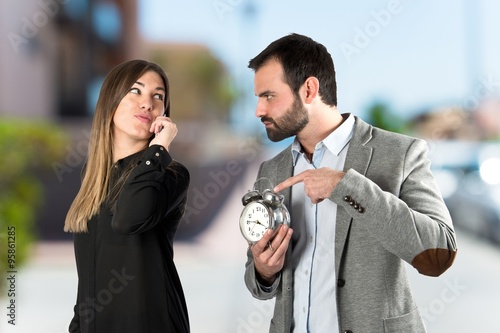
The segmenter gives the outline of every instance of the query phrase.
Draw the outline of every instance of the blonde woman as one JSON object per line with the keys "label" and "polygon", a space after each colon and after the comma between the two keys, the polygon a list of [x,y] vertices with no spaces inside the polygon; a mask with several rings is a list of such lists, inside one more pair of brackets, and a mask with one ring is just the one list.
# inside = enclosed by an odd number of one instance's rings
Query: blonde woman
{"label": "blonde woman", "polygon": [[176,126],[169,117],[169,83],[164,71],[156,64],[141,60],[132,60],[119,65],[111,70],[104,80],[96,106],[87,162],[84,169],[81,187],[67,214],[64,230],[74,234],[75,255],[78,274],[78,295],[69,331],[85,333],[128,333],[189,332],[188,314],[181,283],[173,261],[173,239],[185,208],[189,178],[189,173],[185,167],[172,159],[168,149],[177,132]]}

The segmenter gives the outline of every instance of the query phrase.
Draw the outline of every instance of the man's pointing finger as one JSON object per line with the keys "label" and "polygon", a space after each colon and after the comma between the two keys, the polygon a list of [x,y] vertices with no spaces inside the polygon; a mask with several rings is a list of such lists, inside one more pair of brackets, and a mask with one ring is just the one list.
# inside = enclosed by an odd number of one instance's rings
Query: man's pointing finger
{"label": "man's pointing finger", "polygon": [[281,183],[274,187],[273,191],[275,192],[279,192],[285,189],[298,183],[303,181],[305,177],[305,172],[303,172],[291,177],[287,179]]}

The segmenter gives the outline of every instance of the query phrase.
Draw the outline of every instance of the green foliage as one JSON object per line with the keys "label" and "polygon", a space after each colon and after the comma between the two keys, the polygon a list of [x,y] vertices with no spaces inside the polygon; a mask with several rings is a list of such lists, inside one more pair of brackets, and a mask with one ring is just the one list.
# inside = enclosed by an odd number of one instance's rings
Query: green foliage
{"label": "green foliage", "polygon": [[43,192],[40,181],[33,174],[34,170],[50,168],[52,162],[64,156],[64,148],[67,142],[66,135],[57,125],[42,121],[38,121],[0,117],[0,251],[0,291],[5,286],[5,274],[8,269],[7,264],[8,243],[14,239],[7,237],[8,231],[15,228],[15,268],[18,269],[28,258],[30,248],[36,237],[34,226],[37,208],[42,204]]}
{"label": "green foliage", "polygon": [[409,128],[408,123],[404,121],[390,110],[388,105],[381,102],[376,102],[368,108],[368,122],[374,126],[390,131],[398,133],[409,133]]}
{"label": "green foliage", "polygon": [[177,120],[182,119],[192,120],[215,119],[222,121],[227,120],[231,107],[238,95],[235,85],[223,64],[206,49],[199,47],[170,47],[172,48],[151,51],[151,60],[164,68],[170,81],[170,95],[172,107],[172,117]]}

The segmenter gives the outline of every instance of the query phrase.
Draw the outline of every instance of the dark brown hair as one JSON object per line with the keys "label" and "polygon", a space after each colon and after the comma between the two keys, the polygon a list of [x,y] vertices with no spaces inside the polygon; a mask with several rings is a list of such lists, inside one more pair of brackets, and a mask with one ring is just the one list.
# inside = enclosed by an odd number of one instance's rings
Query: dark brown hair
{"label": "dark brown hair", "polygon": [[249,61],[248,67],[256,71],[268,61],[274,59],[278,61],[283,67],[285,81],[296,95],[299,89],[308,77],[316,77],[320,82],[319,94],[323,102],[331,106],[337,106],[337,94],[336,75],[333,60],[330,54],[322,44],[316,42],[308,37],[294,33],[283,37],[273,42],[254,58]]}

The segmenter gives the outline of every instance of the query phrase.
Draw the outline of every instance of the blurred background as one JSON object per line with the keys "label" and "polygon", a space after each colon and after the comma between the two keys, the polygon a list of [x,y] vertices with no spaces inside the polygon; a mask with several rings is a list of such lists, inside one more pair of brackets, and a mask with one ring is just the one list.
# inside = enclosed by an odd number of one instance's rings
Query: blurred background
{"label": "blurred background", "polygon": [[[377,126],[426,139],[434,173],[457,228],[459,251],[455,265],[439,278],[423,277],[408,267],[414,292],[429,332],[499,331],[500,327],[500,101],[500,2],[493,0],[426,1],[396,0],[361,0],[356,2],[233,0],[177,1],[153,0],[0,0],[0,279],[1,332],[66,332],[76,297],[77,278],[70,235],[61,230],[67,210],[79,188],[80,173],[87,151],[93,110],[103,78],[114,65],[137,57],[159,63],[166,71],[171,83],[172,118],[180,128],[171,154],[189,168],[192,178],[187,210],[177,235],[176,261],[186,294],[193,332],[267,332],[273,303],[253,300],[242,283],[247,248],[237,226],[242,195],[252,188],[259,164],[289,144],[291,140],[271,145],[254,113],[253,72],[247,68],[248,61],[278,37],[294,32],[305,34],[326,46],[334,60],[337,72],[339,111],[352,113]],[[16,325],[9,324],[7,271],[16,271]],[[14,227],[16,235],[16,261],[13,269],[8,260],[8,231]]]}

